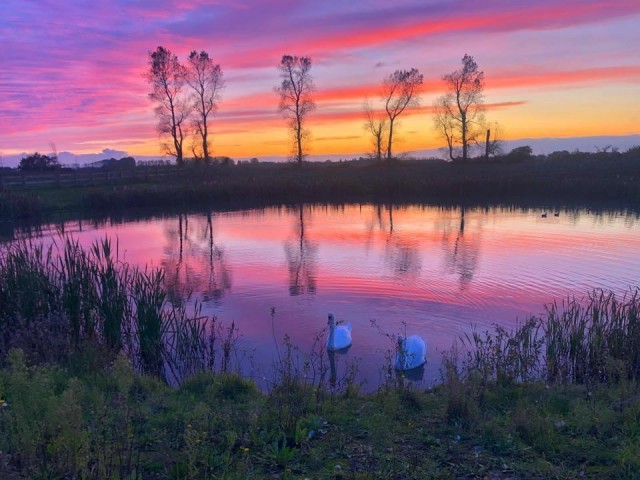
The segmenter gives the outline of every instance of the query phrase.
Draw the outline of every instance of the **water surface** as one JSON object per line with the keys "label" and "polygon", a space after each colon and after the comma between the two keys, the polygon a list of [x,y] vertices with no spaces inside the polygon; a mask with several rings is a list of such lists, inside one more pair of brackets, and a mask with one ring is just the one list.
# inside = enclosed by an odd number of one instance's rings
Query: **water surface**
{"label": "water surface", "polygon": [[376,387],[383,377],[385,354],[393,345],[388,335],[401,333],[422,335],[430,346],[423,382],[430,383],[438,377],[442,351],[450,348],[455,338],[470,331],[473,325],[483,330],[495,324],[512,327],[532,314],[543,314],[544,304],[570,295],[583,296],[592,288],[610,289],[621,294],[640,283],[640,224],[633,214],[578,211],[543,212],[539,210],[505,209],[450,209],[420,206],[351,205],[340,207],[302,206],[233,212],[177,215],[117,223],[76,221],[42,228],[37,235],[54,239],[60,232],[71,233],[86,246],[106,235],[118,240],[121,258],[132,264],[164,267],[171,300],[199,299],[205,314],[214,315],[227,326],[233,321],[239,329],[238,358],[244,373],[259,380],[269,376],[278,350],[274,347],[287,334],[300,351],[310,351],[314,338],[326,328],[327,312],[353,325],[353,347],[338,359],[338,370],[343,373],[349,361],[358,363],[358,378],[368,390]]}

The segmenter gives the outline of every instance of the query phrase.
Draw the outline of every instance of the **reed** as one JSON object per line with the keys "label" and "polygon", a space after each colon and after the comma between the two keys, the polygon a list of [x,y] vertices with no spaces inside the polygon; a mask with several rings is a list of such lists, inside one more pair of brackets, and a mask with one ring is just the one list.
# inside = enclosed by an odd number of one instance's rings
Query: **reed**
{"label": "reed", "polygon": [[555,302],[547,307],[546,330],[546,370],[548,381],[568,383],[585,383],[617,381],[623,379],[640,379],[640,322],[638,316],[640,305],[639,290],[629,292],[621,298],[613,293],[597,290],[590,293],[585,301],[574,298],[567,299],[559,306]]}
{"label": "reed", "polygon": [[546,315],[540,318],[533,317],[511,332],[497,325],[493,331],[481,333],[475,330],[461,338],[466,353],[462,362],[465,375],[475,375],[485,384],[489,382],[507,383],[543,380],[550,383],[577,384],[607,383],[625,381],[636,381],[640,379],[640,293],[636,288],[621,297],[611,292],[596,289],[582,299],[568,298],[560,303],[554,302],[546,306]]}
{"label": "reed", "polygon": [[23,242],[9,246],[5,251],[0,253],[0,327],[8,327],[22,325],[32,320],[47,316],[55,311],[57,307],[57,290],[53,278],[55,272],[52,248],[45,248],[44,245],[31,242]]}
{"label": "reed", "polygon": [[221,327],[216,318],[200,315],[201,304],[195,303],[193,315],[186,315],[184,309],[173,309],[168,319],[168,324],[165,337],[165,358],[168,367],[171,372],[173,381],[178,383],[199,372],[206,371],[216,371],[216,364],[217,352],[216,347]]}
{"label": "reed", "polygon": [[96,303],[97,295],[94,279],[94,270],[90,257],[82,248],[77,240],[68,237],[64,239],[62,251],[58,258],[58,280],[61,287],[61,304],[70,324],[73,341],[77,344],[84,334],[91,335],[95,330],[95,317],[92,306]]}
{"label": "reed", "polygon": [[94,281],[97,292],[97,298],[96,305],[102,337],[108,347],[116,351],[120,350],[122,346],[122,327],[123,321],[129,314],[128,308],[129,304],[127,295],[131,288],[131,284],[135,285],[135,278],[129,277],[128,265],[124,263],[118,263],[118,244],[113,251],[110,239],[106,238],[93,244],[90,250],[94,261],[92,267],[95,276]]}
{"label": "reed", "polygon": [[477,373],[484,384],[494,380],[501,384],[506,384],[518,381],[527,382],[538,377],[540,373],[540,363],[544,337],[540,335],[542,320],[532,317],[511,332],[497,324],[493,332],[487,331],[482,334],[475,330],[461,337],[462,342],[467,348],[465,366],[467,370]]}
{"label": "reed", "polygon": [[[119,259],[118,245],[107,238],[97,241],[88,249],[83,249],[77,241],[70,237],[63,237],[48,247],[34,242],[18,242],[4,247],[0,252],[0,352],[7,351],[19,339],[29,338],[28,329],[42,329],[42,322],[59,325],[61,321],[65,328],[50,328],[59,336],[69,335],[68,344],[78,351],[87,342],[94,342],[113,354],[124,351],[140,371],[167,379],[168,371],[173,370],[174,381],[180,381],[184,376],[215,367],[216,330],[207,328],[211,320],[201,316],[198,304],[193,311],[186,304],[172,305],[168,304],[163,270],[134,269]],[[222,369],[228,370],[230,363],[229,355],[236,337],[232,335],[222,343]]]}
{"label": "reed", "polygon": [[143,372],[157,375],[161,374],[163,363],[163,340],[168,323],[167,317],[166,294],[163,287],[164,277],[164,272],[158,268],[152,271],[134,272],[132,298],[135,309],[135,321],[136,343],[139,348],[140,367]]}

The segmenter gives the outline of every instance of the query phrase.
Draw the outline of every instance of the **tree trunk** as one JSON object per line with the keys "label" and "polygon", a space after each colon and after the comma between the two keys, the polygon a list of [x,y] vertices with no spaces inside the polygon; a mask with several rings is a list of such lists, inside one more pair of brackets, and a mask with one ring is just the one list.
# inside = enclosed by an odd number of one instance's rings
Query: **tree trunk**
{"label": "tree trunk", "polygon": [[[183,164],[183,157],[181,145],[179,144],[177,136],[177,134],[178,133],[174,133],[174,147],[176,151],[176,162],[179,167]],[[174,131],[175,132],[175,128]]]}
{"label": "tree trunk", "polygon": [[462,122],[461,128],[462,140],[463,156],[462,154],[463,161],[466,161],[468,156],[468,152],[467,129],[467,124],[466,115],[462,112],[461,119],[461,124]]}
{"label": "tree trunk", "polygon": [[302,126],[298,125],[297,134],[297,155],[298,163],[301,167],[303,160],[302,148],[301,143],[301,127]]}
{"label": "tree trunk", "polygon": [[176,148],[176,163],[180,166],[182,166],[184,162],[183,155],[183,139],[184,141],[182,130],[179,124],[174,131],[176,132],[174,139],[175,143],[174,144]]}
{"label": "tree trunk", "polygon": [[387,160],[391,161],[392,157],[392,145],[393,127],[394,119],[392,118],[390,119],[389,132],[389,139],[387,149]]}
{"label": "tree trunk", "polygon": [[297,156],[298,166],[302,166],[303,159],[302,150],[302,127],[301,123],[302,123],[299,111],[299,98],[296,102],[296,129],[297,151]]}
{"label": "tree trunk", "polygon": [[202,144],[204,161],[205,165],[209,165],[210,163],[210,157],[208,147],[208,143],[207,139],[208,135],[207,129],[206,118],[203,118],[202,137]]}
{"label": "tree trunk", "polygon": [[[181,141],[178,141],[178,132],[179,126],[177,125],[174,105],[173,100],[170,100],[169,105],[170,105],[171,119],[171,132],[173,140],[176,156],[176,164],[181,167],[183,163],[183,158]],[[180,134],[182,138],[182,131],[180,129]]]}

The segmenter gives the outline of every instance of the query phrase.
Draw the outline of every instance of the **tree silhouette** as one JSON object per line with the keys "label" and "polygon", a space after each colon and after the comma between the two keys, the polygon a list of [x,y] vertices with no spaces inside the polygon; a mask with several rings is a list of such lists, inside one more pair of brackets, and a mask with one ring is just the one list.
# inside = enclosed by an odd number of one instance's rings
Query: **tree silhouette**
{"label": "tree silhouette", "polygon": [[414,107],[419,105],[419,93],[423,80],[423,76],[415,67],[409,70],[397,70],[385,78],[383,82],[384,93],[383,100],[385,103],[385,109],[389,119],[389,133],[387,147],[387,159],[392,160],[392,150],[394,126],[395,119],[404,112],[407,107]]}
{"label": "tree silhouette", "polygon": [[170,134],[171,142],[163,145],[167,153],[175,157],[177,165],[182,165],[184,161],[183,150],[184,135],[183,124],[188,119],[190,111],[190,105],[183,96],[182,92],[186,79],[186,69],[180,63],[176,55],[172,54],[171,51],[159,45],[155,52],[149,52],[149,68],[146,75],[148,81],[152,87],[152,91],[148,97],[157,102],[156,113],[159,118],[158,130],[162,134]]}
{"label": "tree silhouette", "polygon": [[21,160],[17,168],[22,171],[32,171],[55,170],[61,168],[61,166],[56,155],[54,154],[50,156],[35,152],[35,153],[21,159]]}
{"label": "tree silhouette", "polygon": [[301,165],[304,157],[303,141],[308,137],[308,132],[304,127],[307,115],[315,109],[315,104],[311,97],[314,87],[311,71],[311,58],[283,55],[279,67],[281,83],[275,90],[280,96],[279,110],[288,121],[289,127],[294,137],[296,161]]}
{"label": "tree silhouette", "polygon": [[196,113],[194,121],[195,134],[201,142],[202,156],[205,164],[209,164],[211,160],[209,148],[209,117],[217,111],[221,91],[224,86],[222,70],[219,64],[215,64],[206,51],[197,52],[193,50],[189,55],[186,69],[186,81],[192,90],[191,97],[193,108]]}
{"label": "tree silhouette", "polygon": [[437,99],[434,105],[436,112],[434,119],[435,128],[447,144],[450,160],[457,159],[456,148],[460,144],[462,151],[462,160],[468,160],[470,146],[478,142],[478,138],[485,130],[483,126],[484,74],[478,67],[472,56],[465,54],[462,60],[462,67],[442,77],[446,87],[446,93]]}
{"label": "tree silhouette", "polygon": [[375,157],[378,162],[382,161],[383,152],[386,147],[384,143],[384,138],[387,131],[387,120],[373,110],[368,100],[365,100],[364,104],[364,108],[366,119],[364,127],[371,136],[372,138],[374,150],[373,152]]}

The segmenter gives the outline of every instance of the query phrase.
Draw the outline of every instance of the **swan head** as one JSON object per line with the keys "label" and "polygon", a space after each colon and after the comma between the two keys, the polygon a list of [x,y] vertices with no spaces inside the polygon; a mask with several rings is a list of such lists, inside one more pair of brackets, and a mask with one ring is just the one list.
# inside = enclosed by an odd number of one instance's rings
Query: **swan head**
{"label": "swan head", "polygon": [[329,313],[328,316],[328,325],[333,326],[335,325],[335,320],[334,315],[333,313]]}

